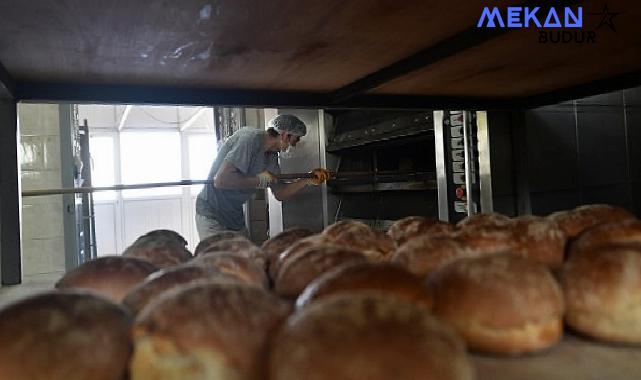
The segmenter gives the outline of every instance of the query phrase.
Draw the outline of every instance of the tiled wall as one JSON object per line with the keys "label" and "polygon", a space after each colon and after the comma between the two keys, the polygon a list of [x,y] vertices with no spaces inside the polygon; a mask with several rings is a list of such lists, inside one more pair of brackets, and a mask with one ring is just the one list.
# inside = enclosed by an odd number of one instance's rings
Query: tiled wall
{"label": "tiled wall", "polygon": [[[60,143],[59,112],[58,105],[38,104],[20,104],[18,110],[20,130],[20,146],[19,157],[21,164],[21,173],[22,189],[26,190],[61,187],[61,166]],[[22,229],[23,272],[26,276],[41,273],[50,273],[64,271],[65,265],[63,219],[63,211],[62,196],[26,197],[22,198]]]}

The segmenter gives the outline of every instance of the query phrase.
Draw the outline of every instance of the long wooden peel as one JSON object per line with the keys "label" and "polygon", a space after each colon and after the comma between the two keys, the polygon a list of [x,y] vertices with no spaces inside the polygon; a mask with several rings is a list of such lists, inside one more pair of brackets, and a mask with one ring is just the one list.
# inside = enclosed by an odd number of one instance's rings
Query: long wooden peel
{"label": "long wooden peel", "polygon": [[[91,193],[101,191],[113,191],[164,187],[185,186],[207,184],[214,183],[210,180],[180,180],[182,181],[155,183],[133,184],[126,185],[120,184],[110,186],[92,187],[58,188],[31,190],[22,191],[22,196],[25,197],[53,195],[70,194]],[[289,173],[276,175],[279,180],[292,180],[304,178],[310,178],[313,176],[309,173]]]}

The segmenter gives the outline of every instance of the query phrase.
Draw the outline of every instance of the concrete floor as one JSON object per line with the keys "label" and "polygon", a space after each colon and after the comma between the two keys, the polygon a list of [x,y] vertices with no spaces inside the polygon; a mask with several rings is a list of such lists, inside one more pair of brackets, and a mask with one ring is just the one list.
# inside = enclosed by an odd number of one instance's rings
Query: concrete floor
{"label": "concrete floor", "polygon": [[56,281],[62,276],[63,272],[53,272],[55,273],[50,273],[25,276],[22,284],[11,286],[0,286],[0,308],[7,304],[11,303],[15,301],[46,290],[52,289]]}

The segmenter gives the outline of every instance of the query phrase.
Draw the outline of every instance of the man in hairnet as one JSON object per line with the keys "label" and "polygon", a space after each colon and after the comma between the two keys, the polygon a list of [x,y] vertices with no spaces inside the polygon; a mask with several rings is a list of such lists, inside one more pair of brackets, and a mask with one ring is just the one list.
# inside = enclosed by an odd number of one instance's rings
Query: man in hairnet
{"label": "man in hairnet", "polygon": [[286,184],[278,183],[275,175],[280,174],[279,158],[290,158],[297,143],[306,133],[306,125],[294,115],[280,115],[270,121],[267,131],[247,127],[241,128],[225,141],[211,167],[208,177],[214,184],[206,184],[196,199],[196,224],[198,233],[201,240],[218,232],[231,230],[246,233],[243,206],[257,188],[264,189],[269,187],[278,200],[286,200],[307,186],[318,186],[328,179],[330,173],[324,169],[313,169],[311,178],[302,179]]}

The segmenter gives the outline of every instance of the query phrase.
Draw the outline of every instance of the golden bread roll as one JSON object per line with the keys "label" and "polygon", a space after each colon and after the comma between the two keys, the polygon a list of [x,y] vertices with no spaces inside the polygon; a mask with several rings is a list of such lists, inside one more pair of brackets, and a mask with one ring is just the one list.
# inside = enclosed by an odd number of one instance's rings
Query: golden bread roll
{"label": "golden bread roll", "polygon": [[240,281],[246,283],[264,287],[268,287],[269,283],[265,270],[254,260],[235,253],[204,252],[193,260],[193,264],[205,267],[217,272],[236,277]]}
{"label": "golden bread roll", "polygon": [[460,258],[476,256],[476,252],[468,249],[458,240],[450,238],[433,238],[428,235],[415,238],[407,242],[398,248],[393,256],[391,261],[402,266],[415,275],[422,276],[428,275],[442,266]]}
{"label": "golden bread roll", "polygon": [[187,247],[188,243],[184,237],[175,231],[166,229],[158,229],[156,230],[152,230],[141,236],[141,238],[156,237],[160,237],[172,240],[178,244],[182,245],[183,247]]}
{"label": "golden bread roll", "polygon": [[610,245],[636,245],[641,246],[641,221],[634,219],[619,222],[605,223],[594,226],[585,230],[573,241],[572,241],[568,250],[570,255],[576,252],[590,250],[600,247]]}
{"label": "golden bread roll", "polygon": [[53,291],[36,295],[6,306],[0,310],[0,340],[2,344],[0,351],[0,379],[15,380],[121,380],[126,378],[128,363],[131,353],[129,334],[131,319],[130,314],[122,307],[104,298],[88,292],[78,291]]}
{"label": "golden bread roll", "polygon": [[267,268],[271,267],[278,259],[281,253],[288,249],[298,241],[306,237],[313,235],[313,232],[307,229],[301,228],[291,228],[293,229],[288,229],[281,232],[275,236],[269,239],[262,244],[261,249],[267,262],[266,263]]}
{"label": "golden bread roll", "polygon": [[210,243],[207,245],[202,247],[197,256],[207,253],[214,252],[230,252],[242,255],[248,258],[263,260],[263,257],[261,252],[257,245],[245,238],[236,238],[232,239],[228,239]]}
{"label": "golden bread roll", "polygon": [[457,227],[462,228],[494,227],[510,227],[513,223],[512,219],[507,216],[497,213],[479,213],[467,217],[457,223]]}
{"label": "golden bread roll", "polygon": [[127,257],[133,257],[148,261],[158,268],[167,268],[179,265],[188,261],[192,258],[191,254],[182,243],[177,242],[174,238],[157,235],[149,235],[138,239],[124,250],[122,256]]}
{"label": "golden bread roll", "polygon": [[423,278],[416,276],[398,265],[387,263],[355,262],[342,265],[318,277],[307,286],[297,300],[297,307],[303,307],[312,302],[335,294],[360,292],[365,291],[371,292],[375,291],[394,295],[430,310],[432,305],[432,296]]}
{"label": "golden bread roll", "polygon": [[474,258],[467,258],[456,261],[442,268],[429,277],[434,293],[433,312],[437,317],[451,326],[463,337],[471,349],[482,352],[514,355],[544,350],[556,344],[561,338],[563,331],[563,299],[561,290],[548,268],[535,262],[513,254],[498,254]]}
{"label": "golden bread roll", "polygon": [[279,271],[274,284],[274,289],[277,294],[290,299],[296,299],[309,283],[322,274],[342,264],[349,262],[362,261],[366,260],[365,256],[361,253],[357,251],[331,245],[320,245],[303,250],[287,260]]}
{"label": "golden bread roll", "polygon": [[641,344],[641,247],[602,246],[591,250],[578,251],[570,255],[563,268],[562,283],[566,301],[566,322],[569,327],[585,335],[604,341],[626,343]]}
{"label": "golden bread roll", "polygon": [[112,256],[107,256],[86,262],[64,274],[62,278],[54,286],[59,289],[87,289],[98,293],[119,303],[135,286],[145,280],[146,277],[158,269],[147,261],[132,257]]}
{"label": "golden bread roll", "polygon": [[548,216],[551,219],[556,222],[569,238],[573,238],[577,236],[586,229],[602,223],[618,222],[625,220],[635,219],[634,215],[622,208],[615,206],[600,204],[588,205],[580,206],[572,210],[562,211],[556,212]]}
{"label": "golden bread roll", "polygon": [[555,223],[548,218],[533,216],[523,216],[514,219],[514,234],[516,241],[515,251],[527,258],[531,259],[554,269],[560,268],[563,263],[567,237],[563,230]]}
{"label": "golden bread roll", "polygon": [[416,237],[432,233],[440,234],[440,233],[454,230],[455,226],[446,222],[441,221],[437,219],[429,218],[418,216],[411,216],[399,220],[393,223],[388,230],[387,233],[392,239],[397,247],[400,246],[409,240]]}
{"label": "golden bread roll", "polygon": [[300,310],[291,316],[276,335],[272,344],[269,366],[269,380],[276,380],[413,380],[422,379],[445,380],[470,380],[474,378],[473,368],[466,354],[464,345],[452,330],[430,315],[427,310],[398,298],[377,293],[360,293],[335,295],[319,300]]}
{"label": "golden bread roll", "polygon": [[242,284],[196,284],[184,285],[165,292],[145,307],[136,319],[132,331],[134,342],[134,354],[131,363],[131,380],[175,380],[198,379],[252,380],[263,379],[266,365],[266,344],[271,332],[285,319],[290,309],[289,305],[259,287]]}
{"label": "golden bread roll", "polygon": [[219,232],[207,237],[199,242],[194,251],[194,255],[196,256],[208,246],[222,241],[229,240],[248,240],[246,236],[239,232],[233,231],[222,231],[224,232]]}
{"label": "golden bread roll", "polygon": [[215,272],[207,268],[194,265],[186,265],[155,272],[149,276],[130,291],[123,300],[123,303],[134,315],[139,313],[149,302],[166,291],[180,285],[191,283],[195,281],[240,282],[240,280],[233,276]]}
{"label": "golden bread roll", "polygon": [[489,226],[467,227],[463,228],[452,236],[461,243],[465,250],[476,256],[486,254],[510,252],[514,252],[517,247],[517,241],[512,224],[508,226]]}
{"label": "golden bread roll", "polygon": [[394,243],[390,237],[382,232],[378,232],[362,222],[351,220],[344,220],[327,227],[322,234],[333,244],[338,245],[361,252],[370,259],[374,261],[385,261],[389,259],[394,250]]}
{"label": "golden bread roll", "polygon": [[312,247],[323,245],[328,243],[328,241],[323,235],[313,235],[300,239],[289,248],[282,252],[275,261],[272,261],[268,268],[269,277],[274,281],[277,277],[279,271],[282,266],[289,258],[294,257],[300,252]]}

